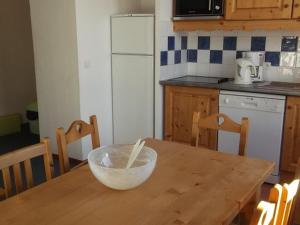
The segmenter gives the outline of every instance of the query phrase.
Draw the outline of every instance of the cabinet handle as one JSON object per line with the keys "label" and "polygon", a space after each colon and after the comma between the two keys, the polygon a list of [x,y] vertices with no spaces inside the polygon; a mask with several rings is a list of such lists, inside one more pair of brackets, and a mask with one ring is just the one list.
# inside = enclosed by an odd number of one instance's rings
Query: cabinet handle
{"label": "cabinet handle", "polygon": [[294,5],[294,8],[298,8],[299,6],[298,2],[297,4],[296,2]]}
{"label": "cabinet handle", "polygon": [[284,7],[285,8],[289,8],[289,4],[285,4]]}

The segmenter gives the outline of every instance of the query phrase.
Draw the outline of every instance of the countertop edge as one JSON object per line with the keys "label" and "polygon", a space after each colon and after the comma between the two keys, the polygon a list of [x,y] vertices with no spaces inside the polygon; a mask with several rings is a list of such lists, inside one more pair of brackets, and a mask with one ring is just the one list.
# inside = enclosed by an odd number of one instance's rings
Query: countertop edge
{"label": "countertop edge", "polygon": [[276,95],[287,96],[291,96],[300,97],[300,92],[294,91],[290,91],[276,90],[272,89],[272,90],[268,89],[258,88],[246,86],[239,86],[229,83],[231,82],[227,82],[216,84],[218,83],[211,84],[211,83],[191,82],[176,81],[168,80],[163,80],[165,81],[161,81],[158,83],[164,86],[172,86],[193,87],[217,89],[226,91],[233,91],[242,92],[255,93]]}

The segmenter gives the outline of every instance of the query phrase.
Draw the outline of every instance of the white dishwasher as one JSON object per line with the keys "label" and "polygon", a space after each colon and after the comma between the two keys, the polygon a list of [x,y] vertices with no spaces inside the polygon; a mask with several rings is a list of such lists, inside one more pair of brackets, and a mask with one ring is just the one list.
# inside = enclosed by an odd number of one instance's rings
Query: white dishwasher
{"label": "white dishwasher", "polygon": [[[247,156],[250,157],[272,161],[276,163],[276,167],[272,175],[266,182],[273,183],[279,183],[279,171],[283,125],[286,96],[260,94],[244,92],[221,91],[219,101],[219,112],[227,115],[236,122],[240,123],[242,117],[248,117],[249,121],[249,132],[247,150]],[[218,131],[218,151],[225,152],[234,154],[238,154],[239,139],[239,135],[233,133],[222,131]]]}

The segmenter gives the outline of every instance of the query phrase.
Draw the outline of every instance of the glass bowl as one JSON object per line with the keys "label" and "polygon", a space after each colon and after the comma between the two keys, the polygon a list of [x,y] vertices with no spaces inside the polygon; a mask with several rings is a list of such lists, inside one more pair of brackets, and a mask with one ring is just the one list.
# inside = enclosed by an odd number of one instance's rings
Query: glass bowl
{"label": "glass bowl", "polygon": [[100,148],[96,150],[91,151],[88,156],[88,163],[91,170],[96,179],[106,186],[118,190],[126,190],[134,188],[140,185],[146,181],[151,175],[155,167],[157,158],[157,153],[152,149],[148,147],[144,146],[142,150],[134,163],[130,169],[126,169],[126,167],[133,145],[113,145]]}

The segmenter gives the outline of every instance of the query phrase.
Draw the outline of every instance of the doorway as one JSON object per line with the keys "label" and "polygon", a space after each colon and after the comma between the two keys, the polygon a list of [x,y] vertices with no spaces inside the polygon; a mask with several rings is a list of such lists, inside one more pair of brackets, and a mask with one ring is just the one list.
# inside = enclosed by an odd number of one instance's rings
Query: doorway
{"label": "doorway", "polygon": [[0,3],[0,90],[0,155],[14,150],[23,147],[39,142],[39,131],[36,88],[34,57],[30,11],[29,0],[5,0]]}

